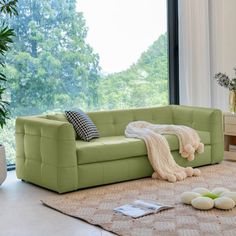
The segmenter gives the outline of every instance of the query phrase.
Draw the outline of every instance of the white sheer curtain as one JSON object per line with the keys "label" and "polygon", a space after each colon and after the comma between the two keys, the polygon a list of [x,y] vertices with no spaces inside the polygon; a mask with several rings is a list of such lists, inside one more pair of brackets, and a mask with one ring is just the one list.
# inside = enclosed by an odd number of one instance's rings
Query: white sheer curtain
{"label": "white sheer curtain", "polygon": [[211,99],[211,81],[210,44],[209,0],[179,0],[179,68],[180,90],[180,104],[189,105],[204,106],[211,107],[212,104]]}
{"label": "white sheer curtain", "polygon": [[235,76],[233,71],[233,67],[236,67],[236,16],[235,12],[236,6],[236,0],[179,0],[179,59],[180,71],[179,75],[180,81],[180,104],[203,106],[219,108],[224,111],[228,111],[228,90],[217,85],[213,78],[215,73],[220,72],[226,73],[231,76]]}

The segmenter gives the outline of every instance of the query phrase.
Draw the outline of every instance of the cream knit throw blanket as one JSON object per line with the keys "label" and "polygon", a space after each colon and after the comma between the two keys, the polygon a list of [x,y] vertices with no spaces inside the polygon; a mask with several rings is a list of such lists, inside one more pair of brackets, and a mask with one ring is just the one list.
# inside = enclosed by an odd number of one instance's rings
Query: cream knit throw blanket
{"label": "cream knit throw blanket", "polygon": [[182,167],[177,164],[172,156],[168,143],[165,138],[162,134],[173,134],[177,136],[179,141],[179,152],[182,157],[186,158],[190,161],[194,159],[194,155],[195,151],[201,154],[204,150],[204,145],[200,142],[200,138],[194,129],[185,126],[179,125],[159,125],[153,124],[143,121],[136,121],[128,124],[125,131],[125,136],[132,138],[136,138],[143,139],[146,144],[148,155],[149,160],[154,170],[152,178],[157,178],[167,180],[171,182],[174,182],[182,180],[189,176],[199,176],[201,173],[199,169],[194,169],[191,167]]}

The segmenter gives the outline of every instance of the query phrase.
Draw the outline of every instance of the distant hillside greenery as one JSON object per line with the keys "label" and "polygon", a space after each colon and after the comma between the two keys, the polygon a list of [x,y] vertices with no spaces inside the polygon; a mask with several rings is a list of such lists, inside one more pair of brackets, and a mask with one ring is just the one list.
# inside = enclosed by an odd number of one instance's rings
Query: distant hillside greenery
{"label": "distant hillside greenery", "polygon": [[132,65],[129,69],[103,77],[101,77],[98,89],[98,95],[101,107],[106,109],[153,106],[168,104],[168,79],[167,34],[164,34],[159,37],[140,57],[136,63]]}
{"label": "distant hillside greenery", "polygon": [[8,164],[14,163],[15,154],[14,139],[14,120],[16,116],[33,115],[37,114],[63,111],[67,109],[81,108],[86,111],[94,110],[154,106],[168,104],[168,76],[167,35],[163,34],[143,53],[137,61],[126,70],[114,74],[103,75],[99,63],[99,56],[86,41],[88,29],[82,12],[76,12],[76,0],[18,0],[18,17],[9,19],[9,23],[15,30],[14,47],[8,55],[5,71],[8,79],[8,89],[5,96],[10,103],[12,119],[0,134],[0,142],[6,146]]}

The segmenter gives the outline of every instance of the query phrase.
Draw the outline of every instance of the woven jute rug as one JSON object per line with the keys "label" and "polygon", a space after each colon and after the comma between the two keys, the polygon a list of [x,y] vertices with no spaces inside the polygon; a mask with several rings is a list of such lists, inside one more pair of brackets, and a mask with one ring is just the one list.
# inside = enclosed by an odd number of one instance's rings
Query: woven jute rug
{"label": "woven jute rug", "polygon": [[[215,209],[204,211],[197,210],[188,205],[185,205],[180,202],[180,194],[185,191],[188,191],[196,187],[205,187],[211,189],[215,187],[227,187],[232,191],[236,191],[236,163],[224,161],[220,164],[208,166],[200,168],[202,172],[201,177],[188,178],[181,182],[174,183],[148,178],[93,188],[79,191],[42,200],[43,204],[63,213],[80,219],[114,233],[118,235],[131,236],[157,236],[162,235],[166,236],[170,235],[191,236],[203,235],[216,236],[236,236],[236,207],[232,210],[226,211]],[[161,203],[173,205],[175,209],[166,210],[159,213],[135,219],[114,212],[113,208],[132,202],[137,199],[147,199],[157,201]]]}

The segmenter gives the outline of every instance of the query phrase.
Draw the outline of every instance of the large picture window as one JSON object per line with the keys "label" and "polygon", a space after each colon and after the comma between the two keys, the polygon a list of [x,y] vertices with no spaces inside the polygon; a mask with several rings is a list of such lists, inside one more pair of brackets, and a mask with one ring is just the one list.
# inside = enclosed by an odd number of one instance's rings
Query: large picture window
{"label": "large picture window", "polygon": [[6,71],[9,83],[6,97],[11,103],[11,119],[0,135],[0,139],[6,147],[7,159],[7,164],[14,164],[15,155],[14,146],[14,120],[16,116],[21,116],[60,112],[70,109],[80,108],[86,111],[106,109],[122,109],[127,108],[156,106],[169,104],[171,97],[169,93],[170,89],[169,76],[169,44],[170,37],[168,23],[169,6],[165,0],[43,0],[18,0],[18,15],[9,22],[15,30],[16,35],[13,48],[8,55]]}

